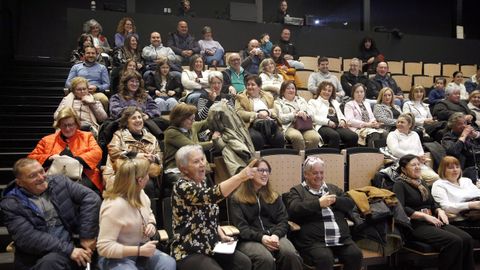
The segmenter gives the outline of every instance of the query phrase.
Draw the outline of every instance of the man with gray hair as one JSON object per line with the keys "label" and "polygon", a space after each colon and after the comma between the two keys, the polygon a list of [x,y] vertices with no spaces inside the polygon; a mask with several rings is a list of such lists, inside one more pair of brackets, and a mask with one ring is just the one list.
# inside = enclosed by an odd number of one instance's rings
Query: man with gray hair
{"label": "man with gray hair", "polygon": [[432,115],[438,119],[436,120],[443,121],[447,121],[452,114],[456,112],[460,112],[465,114],[465,120],[470,124],[475,122],[476,118],[474,112],[469,109],[465,101],[460,100],[460,87],[453,83],[449,83],[445,90],[445,99],[440,101],[434,106]]}
{"label": "man with gray hair", "polygon": [[[99,196],[93,191],[71,180],[63,175],[56,175],[46,176],[45,170],[37,160],[26,158],[22,158],[15,163],[13,169],[15,180],[10,183],[4,191],[0,204],[1,209],[4,215],[4,221],[9,233],[15,241],[15,269],[39,269],[50,270],[79,269],[79,266],[85,266],[89,263],[96,246],[96,238],[99,230],[98,223],[100,205],[101,201]],[[80,241],[80,247],[75,246],[72,235],[79,235]]]}
{"label": "man with gray hair", "polygon": [[352,97],[351,90],[352,86],[358,83],[362,84],[366,87],[368,83],[368,79],[361,71],[361,64],[359,59],[357,58],[353,58],[350,63],[350,67],[349,71],[343,73],[341,77],[341,84],[346,96]]}
{"label": "man with gray hair", "polygon": [[362,266],[362,253],[355,243],[352,239],[346,218],[353,209],[355,205],[352,199],[344,195],[343,190],[332,184],[327,184],[324,178],[325,168],[324,161],[317,157],[308,156],[303,164],[303,173],[305,181],[298,185],[291,188],[290,192],[286,194],[287,208],[290,219],[301,226],[300,231],[296,232],[292,240],[298,251],[302,254],[307,264],[312,265],[317,269],[333,269],[334,260],[334,256],[337,257],[345,270],[359,270]]}
{"label": "man with gray hair", "polygon": [[[475,166],[475,161],[474,154],[480,150],[480,132],[467,123],[465,114],[459,112],[454,112],[449,118],[447,124],[447,133],[444,134],[441,142],[442,146],[446,149],[446,153],[457,158],[460,162],[463,170],[469,167]],[[472,180],[476,180],[477,176]]]}

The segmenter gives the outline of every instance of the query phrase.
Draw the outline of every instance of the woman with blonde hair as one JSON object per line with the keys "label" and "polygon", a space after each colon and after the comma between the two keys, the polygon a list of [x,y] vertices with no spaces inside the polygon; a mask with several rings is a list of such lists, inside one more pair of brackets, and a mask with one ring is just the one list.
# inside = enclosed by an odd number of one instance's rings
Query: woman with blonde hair
{"label": "woman with blonde hair", "polygon": [[102,157],[102,151],[91,132],[80,131],[81,123],[75,111],[70,107],[65,107],[59,111],[53,126],[57,131],[53,134],[47,135],[40,140],[35,148],[27,157],[35,159],[45,168],[49,168],[55,159],[64,155],[69,156],[79,161],[83,168],[82,175],[80,182],[100,195],[103,189],[103,184],[101,180],[100,172],[97,166]]}
{"label": "woman with blonde hair", "polygon": [[108,118],[107,114],[104,109],[100,101],[94,99],[93,95],[88,92],[88,81],[82,77],[74,77],[71,82],[70,93],[62,99],[62,100],[54,114],[54,119],[57,119],[60,111],[66,107],[71,107],[79,117],[80,123],[79,129],[85,131],[92,131],[95,137],[98,134],[99,124],[103,121]]}
{"label": "woman with blonde hair", "polygon": [[381,123],[383,128],[388,132],[394,129],[397,121],[398,116],[400,115],[402,111],[398,105],[394,104],[394,98],[395,94],[392,89],[388,87],[383,87],[380,91],[377,98],[377,102],[374,106],[373,114],[379,123]]}
{"label": "woman with blonde hair", "polygon": [[231,204],[231,210],[233,223],[240,231],[240,241],[237,248],[252,260],[253,269],[302,269],[302,262],[293,245],[286,237],[288,230],[288,215],[281,198],[278,193],[272,190],[270,183],[271,166],[265,159],[259,159],[254,163],[253,168],[258,168],[254,174],[253,179],[243,182],[232,197]]}
{"label": "woman with blonde hair", "polygon": [[156,233],[156,224],[155,217],[150,207],[150,201],[143,190],[149,178],[148,173],[150,163],[147,159],[139,158],[129,159],[122,163],[116,174],[112,189],[104,192],[104,200],[100,209],[99,232],[97,247],[100,256],[99,263],[99,269],[142,269],[155,270],[159,269],[172,270],[176,269],[176,263],[174,259],[166,254],[156,249],[157,241],[151,241],[151,239]]}
{"label": "woman with blonde hair", "polygon": [[279,92],[282,84],[284,80],[283,76],[279,74],[274,61],[272,58],[266,58],[260,63],[259,70],[259,76],[262,81],[262,90],[270,92],[275,98],[279,96]]}

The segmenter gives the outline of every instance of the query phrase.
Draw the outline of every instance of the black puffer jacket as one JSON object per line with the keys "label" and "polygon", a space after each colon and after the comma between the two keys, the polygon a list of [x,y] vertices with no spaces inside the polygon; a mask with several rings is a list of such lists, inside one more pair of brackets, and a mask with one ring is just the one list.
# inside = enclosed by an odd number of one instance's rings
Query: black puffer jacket
{"label": "black puffer jacket", "polygon": [[[37,211],[28,199],[29,194],[18,187],[13,180],[3,192],[0,207],[3,214],[5,224],[15,243],[15,269],[28,269],[35,264],[36,261],[47,254],[53,252],[63,254],[69,258],[74,248],[73,242],[69,242],[63,241],[47,233],[47,224],[42,214]],[[74,182],[62,175],[57,175],[53,176],[48,176],[48,189],[44,192],[48,192],[50,198],[65,228],[71,235],[78,234],[81,239],[92,239],[98,236],[98,222],[101,199],[97,194],[88,188]]]}

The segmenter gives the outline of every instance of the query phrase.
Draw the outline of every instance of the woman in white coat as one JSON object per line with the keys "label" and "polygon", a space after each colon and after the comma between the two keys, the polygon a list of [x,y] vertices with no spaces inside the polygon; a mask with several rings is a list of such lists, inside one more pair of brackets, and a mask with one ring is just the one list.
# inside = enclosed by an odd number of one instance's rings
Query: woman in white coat
{"label": "woman in white coat", "polygon": [[358,136],[357,134],[348,128],[348,124],[346,119],[340,108],[340,104],[335,100],[335,96],[331,93],[336,93],[334,85],[331,82],[325,81],[318,85],[316,96],[316,99],[311,99],[308,103],[308,114],[312,116],[315,131],[317,130],[324,141],[329,147],[336,148],[340,148],[340,142],[343,142],[347,148],[357,146]]}

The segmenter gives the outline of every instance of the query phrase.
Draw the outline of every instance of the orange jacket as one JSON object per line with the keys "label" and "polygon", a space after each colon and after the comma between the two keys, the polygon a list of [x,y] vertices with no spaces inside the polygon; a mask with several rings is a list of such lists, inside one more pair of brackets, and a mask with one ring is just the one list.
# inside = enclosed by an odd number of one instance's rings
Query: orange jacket
{"label": "orange jacket", "polygon": [[[102,157],[102,151],[91,132],[86,132],[78,130],[69,140],[68,145],[73,155],[82,158],[91,169],[85,167],[84,170],[85,175],[91,180],[100,191],[104,190],[100,172],[97,166]],[[43,165],[46,160],[52,155],[61,153],[66,148],[67,144],[60,136],[60,131],[57,131],[56,133],[43,137],[32,152],[27,157],[38,160]]]}

